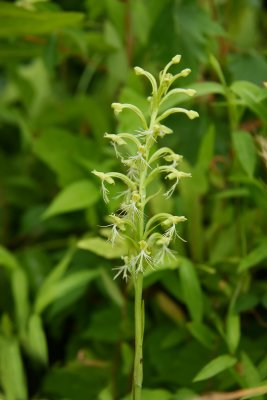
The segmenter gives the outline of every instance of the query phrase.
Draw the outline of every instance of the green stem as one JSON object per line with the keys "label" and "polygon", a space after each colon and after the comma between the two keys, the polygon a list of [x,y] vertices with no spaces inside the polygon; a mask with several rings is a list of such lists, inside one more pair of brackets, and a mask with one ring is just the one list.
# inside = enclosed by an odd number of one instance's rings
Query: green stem
{"label": "green stem", "polygon": [[144,328],[143,324],[144,324],[142,295],[143,277],[143,273],[139,272],[136,277],[135,284],[135,357],[134,364],[133,387],[133,393],[132,400],[141,400],[142,385],[143,377],[143,336]]}
{"label": "green stem", "polygon": [[[144,325],[144,304],[142,299],[143,279],[143,272],[138,272],[135,278],[135,348],[134,370],[133,377],[132,400],[141,400],[142,396],[143,368],[143,347]],[[140,204],[139,233],[139,241],[143,240],[145,229],[145,215],[146,193],[146,181],[149,167],[145,166],[143,171],[140,172],[139,191],[141,199]],[[150,122],[149,129],[153,128],[157,116],[158,108],[156,107],[152,112]],[[146,156],[146,162],[149,158],[150,149],[148,145],[148,137],[146,144],[148,150]]]}

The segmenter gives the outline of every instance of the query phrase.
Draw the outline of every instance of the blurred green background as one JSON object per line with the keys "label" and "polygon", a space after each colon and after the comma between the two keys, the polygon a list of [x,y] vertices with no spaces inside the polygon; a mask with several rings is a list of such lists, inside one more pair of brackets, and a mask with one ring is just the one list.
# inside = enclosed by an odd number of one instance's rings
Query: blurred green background
{"label": "blurred green background", "polygon": [[[165,202],[159,195],[152,205],[152,212],[169,211],[189,218],[181,234],[187,243],[179,242],[174,248],[179,254],[177,262],[147,274],[145,281],[146,322],[144,348],[144,400],[184,400],[211,391],[227,391],[259,386],[267,380],[267,292],[267,188],[266,184],[267,150],[266,126],[267,120],[267,62],[266,58],[267,2],[258,0],[64,0],[59,1],[21,0],[0,3],[0,386],[0,400],[108,400],[125,398],[131,389],[134,331],[132,286],[118,279],[114,282],[112,269],[118,265],[120,252],[108,245],[100,227],[107,224],[105,216],[114,211],[119,202],[115,199],[107,207],[102,201],[98,182],[90,172],[93,168],[103,171],[118,170],[120,166],[103,134],[137,130],[136,120],[127,113],[117,122],[109,105],[114,101],[131,102],[142,106],[150,88],[132,72],[135,64],[157,74],[175,54],[182,54],[181,68],[191,68],[193,73],[179,81],[180,86],[196,88],[197,96],[189,101],[181,96],[175,102],[198,111],[201,117],[193,122],[182,116],[171,116],[167,123],[175,132],[162,141],[184,157],[183,169],[192,172],[192,179],[182,183],[172,200]],[[194,377],[208,364],[198,382],[193,382]]]}

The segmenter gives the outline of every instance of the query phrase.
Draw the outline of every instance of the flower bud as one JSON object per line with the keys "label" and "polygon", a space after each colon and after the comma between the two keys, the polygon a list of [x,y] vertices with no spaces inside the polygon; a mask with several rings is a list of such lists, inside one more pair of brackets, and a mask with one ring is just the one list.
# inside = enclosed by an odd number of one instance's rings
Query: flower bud
{"label": "flower bud", "polygon": [[192,110],[189,110],[187,113],[188,116],[191,120],[196,118],[200,116],[199,115],[196,111]]}
{"label": "flower bud", "polygon": [[167,219],[162,222],[162,225],[166,227],[170,226],[174,224],[175,225],[179,223],[179,222],[183,222],[187,220],[187,218],[183,216],[169,216]]}
{"label": "flower bud", "polygon": [[194,96],[196,94],[196,90],[192,89],[186,89],[186,94],[188,94],[190,96]]}
{"label": "flower bud", "polygon": [[114,179],[105,173],[94,170],[91,172],[96,176],[100,178],[103,182],[105,181],[110,184],[115,184],[115,183]]}
{"label": "flower bud", "polygon": [[179,63],[181,59],[181,55],[177,55],[173,57],[171,61],[172,61],[173,64],[178,64]]}
{"label": "flower bud", "polygon": [[178,154],[173,153],[173,154],[168,155],[164,157],[165,160],[169,162],[180,162],[183,158],[183,156]]}
{"label": "flower bud", "polygon": [[119,145],[123,145],[127,143],[122,139],[122,138],[115,134],[111,134],[105,133],[104,136],[104,138],[110,139],[110,140]]}
{"label": "flower bud", "polygon": [[137,75],[143,75],[144,73],[145,72],[143,68],[137,66],[133,68],[135,69],[134,70],[136,74]]}
{"label": "flower bud", "polygon": [[187,77],[191,72],[191,69],[187,68],[183,70],[178,74],[183,77]]}
{"label": "flower bud", "polygon": [[123,110],[123,107],[121,103],[112,103],[111,107],[114,109],[114,112],[116,116]]}
{"label": "flower bud", "polygon": [[179,180],[180,178],[187,177],[191,177],[191,174],[190,173],[186,173],[181,171],[178,171],[176,170],[168,174],[165,178],[165,179],[174,180],[172,179],[177,179]]}

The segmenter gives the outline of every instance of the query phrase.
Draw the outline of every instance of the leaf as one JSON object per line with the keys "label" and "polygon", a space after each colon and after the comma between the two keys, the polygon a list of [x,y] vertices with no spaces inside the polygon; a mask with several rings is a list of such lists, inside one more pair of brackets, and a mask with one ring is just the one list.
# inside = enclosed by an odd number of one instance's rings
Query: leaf
{"label": "leaf", "polygon": [[[92,365],[90,367],[77,362],[78,363],[69,363],[69,365],[63,368],[55,367],[47,372],[44,378],[42,386],[42,392],[46,395],[43,397],[47,399],[76,400],[94,400],[98,399],[99,394],[109,382],[109,378],[110,370],[104,366],[102,367]],[[96,363],[101,361],[96,359],[95,358]],[[87,360],[91,362],[91,359]]]}
{"label": "leaf", "polygon": [[188,329],[194,338],[195,337],[201,344],[211,350],[214,346],[216,336],[210,328],[202,323],[196,322],[191,322],[187,324]]}
{"label": "leaf", "polygon": [[197,274],[193,265],[188,259],[184,259],[181,264],[179,270],[181,283],[181,287],[183,295],[184,300],[189,310],[192,320],[200,323],[202,319],[203,315],[203,298],[201,289]]}
{"label": "leaf", "polygon": [[196,169],[200,168],[205,171],[209,169],[214,152],[215,136],[215,128],[212,124],[210,126],[205,134],[202,139],[200,148],[198,153],[198,157]]}
{"label": "leaf", "polygon": [[[207,96],[211,94],[224,94],[224,89],[222,85],[220,83],[216,82],[211,82],[205,81],[207,82],[201,82],[193,83],[187,88],[194,89],[196,92],[195,97]],[[164,111],[179,104],[192,100],[192,98],[185,94],[181,94],[183,93],[177,95],[171,96],[164,102],[160,109],[162,111]]]}
{"label": "leaf", "polygon": [[194,393],[191,389],[183,388],[181,389],[180,389],[175,393],[175,397],[174,397],[170,400],[192,400],[196,399],[197,396],[195,392]]}
{"label": "leaf", "polygon": [[76,250],[74,246],[73,246],[68,249],[68,250],[64,256],[48,275],[43,282],[41,288],[44,291],[54,284],[56,284],[62,277],[66,271],[73,257],[75,250]]}
{"label": "leaf", "polygon": [[36,58],[32,62],[22,66],[18,70],[18,74],[23,80],[29,84],[32,92],[27,104],[29,111],[29,113],[32,118],[37,117],[41,114],[43,108],[47,100],[51,95],[52,89],[50,84],[49,75],[44,63],[41,58]]}
{"label": "leaf", "polygon": [[267,120],[266,112],[266,108],[262,102],[266,95],[266,91],[258,86],[250,82],[246,81],[235,81],[231,86],[231,90],[242,99],[243,103],[249,108],[266,122]]}
{"label": "leaf", "polygon": [[266,80],[267,72],[267,65],[266,60],[263,54],[252,51],[245,53],[241,52],[229,54],[228,59],[228,64],[227,69],[231,72],[232,76],[232,81],[236,81],[236,80],[240,79],[244,81],[251,81],[255,84],[261,85],[264,80]]}
{"label": "leaf", "polygon": [[101,268],[100,272],[103,283],[104,286],[107,293],[110,297],[119,307],[123,307],[125,303],[124,298],[116,283],[114,281],[110,276],[105,268]]}
{"label": "leaf", "polygon": [[10,270],[14,270],[15,269],[20,268],[20,266],[15,257],[4,247],[0,245],[0,265],[2,265]]}
{"label": "leaf", "polygon": [[126,342],[123,342],[121,345],[121,368],[122,372],[124,375],[128,375],[131,374],[134,360],[134,351],[132,347]]}
{"label": "leaf", "polygon": [[17,269],[13,271],[11,278],[13,296],[15,305],[15,310],[18,329],[20,334],[23,335],[26,333],[26,325],[28,320],[29,312],[30,304],[29,306],[28,282],[27,277],[25,273],[21,268],[17,268]]}
{"label": "leaf", "polygon": [[226,190],[222,190],[221,192],[215,194],[214,197],[214,198],[219,199],[238,198],[243,197],[247,197],[251,194],[250,193],[248,189],[243,187],[244,188],[235,188]]}
{"label": "leaf", "polygon": [[99,237],[94,237],[90,238],[86,238],[79,241],[77,245],[80,249],[88,250],[98,255],[108,259],[112,259],[119,258],[123,255],[124,255],[126,250],[125,247],[122,243],[118,242],[118,244],[114,245],[114,246],[106,240],[103,239]]}
{"label": "leaf", "polygon": [[205,81],[206,82],[201,82],[195,83],[189,86],[192,87],[195,91],[196,89],[196,96],[198,97],[213,94],[224,94],[224,88],[221,84],[217,82],[213,82]]}
{"label": "leaf", "polygon": [[246,256],[244,257],[240,263],[238,268],[238,272],[240,273],[249,269],[255,266],[265,259],[267,258],[267,243],[265,239],[262,243]]}
{"label": "leaf", "polygon": [[[143,389],[142,392],[142,400],[172,400],[173,398],[172,394],[162,389]],[[123,398],[122,400],[131,400],[131,395],[128,396]]]}
{"label": "leaf", "polygon": [[46,366],[48,363],[48,352],[46,336],[44,331],[41,317],[37,314],[32,314],[30,317],[29,322],[27,343],[31,354],[34,358]]}
{"label": "leaf", "polygon": [[196,382],[208,379],[231,367],[237,362],[237,359],[229,355],[221,355],[213,360],[202,368],[199,373],[198,373],[194,379],[194,382]]}
{"label": "leaf", "polygon": [[62,190],[54,199],[43,215],[43,218],[47,218],[53,216],[61,214],[75,211],[87,208],[95,204],[99,197],[100,193],[93,183],[88,180],[82,180],[71,184]]}
{"label": "leaf", "polygon": [[233,138],[234,148],[238,158],[242,166],[249,176],[252,177],[255,169],[257,157],[257,153],[255,145],[252,136],[248,132],[244,131],[238,131],[233,133]]}
{"label": "leaf", "polygon": [[260,373],[247,353],[243,351],[241,354],[241,359],[242,377],[243,385],[246,387],[254,387],[259,386],[261,382],[261,378]]}
{"label": "leaf", "polygon": [[79,287],[87,285],[88,283],[99,275],[99,271],[95,270],[91,271],[82,271],[70,274],[59,282],[49,287],[45,290],[40,290],[37,297],[35,304],[34,309],[36,313],[41,313],[48,306],[59,298],[67,295],[72,291]]}
{"label": "leaf", "polygon": [[224,86],[226,86],[226,83],[223,72],[220,65],[218,61],[214,56],[215,55],[210,54],[209,58],[210,60],[210,64],[211,64],[219,79]]}
{"label": "leaf", "polygon": [[9,338],[8,339],[0,335],[0,368],[1,384],[4,390],[7,400],[26,400],[28,399],[26,383],[25,375],[20,351],[19,346],[17,339]]}
{"label": "leaf", "polygon": [[109,386],[108,386],[105,388],[100,392],[97,400],[111,400],[113,399],[112,394],[112,388]]}
{"label": "leaf", "polygon": [[[60,186],[65,186],[75,181],[82,179],[86,177],[82,168],[77,162],[77,158],[93,158],[93,155],[91,143],[82,139],[81,137],[75,136],[66,130],[57,128],[45,129],[39,137],[33,139],[33,152],[39,158],[57,174],[58,181]],[[71,110],[67,110],[68,114],[72,111]],[[66,114],[65,119],[68,118]],[[79,106],[81,109],[81,104]],[[86,175],[88,176],[88,171]]]}
{"label": "leaf", "polygon": [[78,12],[34,12],[25,10],[12,4],[8,4],[7,2],[0,2],[0,17],[1,21],[0,30],[0,37],[4,37],[9,38],[17,36],[25,35],[48,34],[66,27],[75,26],[80,25],[83,19],[83,14]]}
{"label": "leaf", "polygon": [[235,353],[239,343],[241,335],[240,326],[240,316],[230,311],[227,316],[226,323],[226,338],[229,350],[233,355]]}

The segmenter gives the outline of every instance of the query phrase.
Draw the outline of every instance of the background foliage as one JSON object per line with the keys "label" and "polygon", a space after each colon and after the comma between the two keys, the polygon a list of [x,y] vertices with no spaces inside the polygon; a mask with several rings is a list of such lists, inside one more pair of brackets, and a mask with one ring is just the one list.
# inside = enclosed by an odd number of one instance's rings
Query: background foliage
{"label": "background foliage", "polygon": [[[99,238],[99,227],[107,224],[105,216],[116,207],[116,199],[106,208],[101,198],[97,180],[89,173],[93,168],[105,171],[119,169],[111,148],[103,139],[104,132],[114,133],[117,129],[110,107],[111,102],[118,100],[142,104],[148,88],[134,75],[132,67],[138,65],[156,74],[175,54],[182,54],[181,68],[190,67],[193,73],[181,83],[197,90],[197,97],[189,101],[181,96],[179,102],[198,110],[200,118],[191,123],[184,117],[170,117],[168,122],[176,134],[166,138],[166,144],[185,157],[183,169],[192,172],[193,178],[183,183],[172,201],[165,202],[160,196],[153,203],[154,211],[168,210],[188,217],[182,236],[188,243],[177,242],[178,261],[146,276],[144,293],[146,308],[144,400],[183,400],[202,393],[260,386],[267,378],[266,333],[267,284],[266,273],[267,245],[267,190],[266,183],[267,149],[266,129],[267,117],[267,91],[263,84],[267,77],[266,45],[267,23],[266,2],[258,0],[124,0],[43,1],[39,0],[21,0],[16,2],[0,2],[0,205],[0,398],[5,400],[48,399],[54,400],[122,399],[130,391],[133,354],[133,295],[131,285],[113,279],[112,268],[117,265],[120,249],[112,249],[106,241],[104,229]],[[120,131],[137,129],[136,120],[128,113],[120,122]]]}

